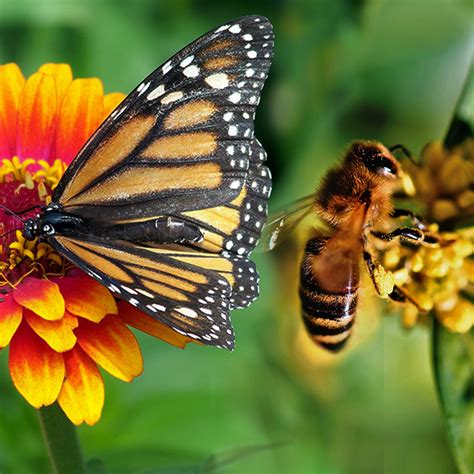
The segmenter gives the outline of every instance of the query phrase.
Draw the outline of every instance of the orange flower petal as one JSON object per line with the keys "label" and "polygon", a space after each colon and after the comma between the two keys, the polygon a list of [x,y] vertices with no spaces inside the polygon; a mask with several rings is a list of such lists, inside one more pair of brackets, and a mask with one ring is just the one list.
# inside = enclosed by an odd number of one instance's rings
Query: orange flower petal
{"label": "orange flower petal", "polygon": [[63,356],[54,351],[32,331],[30,327],[25,322],[21,324],[11,342],[9,352],[9,366],[12,380],[19,393],[35,408],[52,404],[57,398],[64,380],[65,370]]}
{"label": "orange flower petal", "polygon": [[48,321],[38,316],[30,311],[26,310],[25,315],[27,322],[37,335],[47,343],[51,348],[57,352],[64,352],[73,348],[77,340],[73,330],[78,327],[78,322],[76,317],[66,311],[61,319],[56,321]]}
{"label": "orange flower petal", "polygon": [[143,361],[141,352],[137,341],[134,335],[120,319],[118,316],[108,316],[99,323],[92,323],[82,319],[79,326],[76,330],[79,345],[93,360],[112,375],[122,380],[129,382],[136,376],[141,375],[143,368]]}
{"label": "orange flower petal", "polygon": [[55,82],[57,102],[58,106],[60,106],[63,100],[65,95],[68,88],[72,82],[73,77],[71,68],[69,64],[60,64],[48,63],[41,66],[38,71],[41,73],[52,76]]}
{"label": "orange flower petal", "polygon": [[58,399],[59,404],[67,416],[74,424],[78,425],[84,422],[90,425],[95,424],[100,418],[104,402],[104,385],[102,377],[96,364],[85,354],[83,350],[76,346],[74,349],[64,354],[64,358],[66,369],[66,377]]}
{"label": "orange flower petal", "polygon": [[126,96],[122,93],[112,93],[105,95],[105,96],[103,100],[103,114],[102,118],[103,120],[108,117],[113,110],[121,103]]}
{"label": "orange flower petal", "polygon": [[67,163],[70,163],[80,149],[102,121],[103,109],[103,89],[102,82],[96,78],[89,79],[78,79],[74,80],[67,91],[62,105],[60,111],[55,145],[53,151],[53,157],[58,158]]}
{"label": "orange flower petal", "polygon": [[81,277],[67,278],[58,281],[62,293],[66,302],[66,309],[73,314],[94,322],[99,322],[108,314],[117,314],[117,306],[115,300],[109,290],[104,286],[87,276],[79,276]]}
{"label": "orange flower petal", "polygon": [[39,279],[32,277],[27,277],[21,283],[12,293],[17,303],[29,309],[44,319],[51,321],[59,320],[63,317],[65,310],[65,302],[57,284],[51,281]]}
{"label": "orange flower petal", "polygon": [[55,127],[57,115],[57,108],[56,87],[54,79],[51,75],[39,73],[34,73],[27,81],[23,90],[18,115],[18,128],[17,133],[18,137],[17,146],[18,156],[23,158],[48,159]]}
{"label": "orange flower petal", "polygon": [[0,158],[9,158],[16,155],[16,140],[17,118],[18,108],[23,88],[26,81],[19,68],[16,64],[12,63],[0,66]]}
{"label": "orange flower petal", "polygon": [[0,303],[1,312],[0,315],[0,348],[7,347],[21,322],[23,309],[14,299],[10,292],[9,294],[3,296],[4,301]]}
{"label": "orange flower petal", "polygon": [[170,344],[180,348],[185,348],[186,344],[193,341],[193,339],[178,333],[162,323],[156,320],[129,304],[121,300],[118,304],[119,317],[127,324],[143,332],[160,339]]}

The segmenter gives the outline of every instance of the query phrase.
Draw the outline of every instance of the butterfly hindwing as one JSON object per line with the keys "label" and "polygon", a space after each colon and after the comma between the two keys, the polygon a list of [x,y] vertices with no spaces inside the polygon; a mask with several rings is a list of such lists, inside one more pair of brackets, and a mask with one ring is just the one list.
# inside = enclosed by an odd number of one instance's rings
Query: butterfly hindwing
{"label": "butterfly hindwing", "polygon": [[229,310],[233,305],[231,299],[231,291],[235,280],[232,276],[237,270],[236,264],[222,255],[199,253],[166,248],[157,248],[151,249],[137,246],[124,241],[111,242],[99,238],[83,235],[76,238],[56,236],[49,241],[61,254],[113,292],[115,296],[128,302],[179,333],[190,337],[202,343],[230,349],[234,348],[234,335],[229,316]]}
{"label": "butterfly hindwing", "polygon": [[253,119],[263,85],[268,73],[273,49],[273,36],[271,24],[265,18],[249,16],[235,20],[208,33],[186,47],[144,80],[115,110],[91,138],[66,171],[52,199],[66,210],[90,219],[99,219],[106,214],[108,221],[128,219],[151,218],[164,214],[214,207],[235,200],[242,191],[248,170],[253,136]]}

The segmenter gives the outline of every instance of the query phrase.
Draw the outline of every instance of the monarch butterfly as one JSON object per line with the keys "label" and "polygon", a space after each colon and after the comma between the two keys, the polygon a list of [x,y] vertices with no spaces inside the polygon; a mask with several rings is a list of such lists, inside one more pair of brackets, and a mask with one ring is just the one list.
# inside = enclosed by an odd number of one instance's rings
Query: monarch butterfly
{"label": "monarch butterfly", "polygon": [[25,221],[23,231],[26,239],[43,238],[58,252],[114,293],[176,331],[203,343],[233,350],[234,334],[228,314],[230,309],[246,307],[258,296],[258,275],[254,263],[247,258],[257,243],[267,215],[267,202],[271,189],[271,174],[265,165],[266,153],[254,137],[253,122],[260,92],[267,77],[273,53],[273,35],[271,23],[264,17],[246,16],[227,23],[209,32],[181,50],[141,82],[101,125],[70,164],[54,192],[51,203],[35,217]]}

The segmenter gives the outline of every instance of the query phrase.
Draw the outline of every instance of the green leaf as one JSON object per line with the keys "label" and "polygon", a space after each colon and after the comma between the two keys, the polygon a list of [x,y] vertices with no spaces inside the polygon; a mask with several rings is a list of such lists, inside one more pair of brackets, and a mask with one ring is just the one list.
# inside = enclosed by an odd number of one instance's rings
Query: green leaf
{"label": "green leaf", "polygon": [[439,398],[442,406],[450,442],[457,465],[461,474],[472,474],[474,470],[474,329],[465,334],[451,333],[435,320],[433,327],[433,358],[434,370]]}

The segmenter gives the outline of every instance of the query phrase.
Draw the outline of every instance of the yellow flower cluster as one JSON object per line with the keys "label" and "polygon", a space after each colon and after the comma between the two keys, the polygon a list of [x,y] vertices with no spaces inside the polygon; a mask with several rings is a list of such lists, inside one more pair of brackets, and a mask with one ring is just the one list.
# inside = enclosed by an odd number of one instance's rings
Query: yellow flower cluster
{"label": "yellow flower cluster", "polygon": [[[2,159],[0,167],[0,183],[11,183],[14,187],[14,193],[18,194],[23,190],[27,190],[33,194],[31,200],[47,205],[51,199],[51,190],[56,187],[66,167],[62,160],[57,160],[51,165],[43,160],[26,159],[22,162],[17,156],[10,159]],[[10,273],[13,269],[26,260],[33,262],[29,274],[39,270],[42,275],[49,274],[54,274],[64,266],[64,260],[47,244],[36,240],[26,241],[22,235],[21,231],[17,230],[15,234],[16,238],[10,239],[6,246],[0,245],[0,286],[7,285],[16,285],[19,281]],[[0,227],[0,233],[4,232],[3,223]]]}
{"label": "yellow flower cluster", "polygon": [[386,251],[383,257],[383,263],[385,268],[392,272],[396,286],[401,287],[413,304],[407,304],[403,310],[403,322],[406,327],[410,327],[417,323],[421,313],[433,311],[437,318],[449,329],[455,332],[467,332],[474,325],[474,305],[463,297],[463,293],[470,294],[474,291],[474,261],[469,258],[473,255],[474,243],[474,228],[456,232],[437,232],[437,226],[432,224],[430,231],[438,237],[440,243],[431,248],[422,246],[418,247],[396,245]]}
{"label": "yellow flower cluster", "polygon": [[433,142],[426,146],[421,157],[421,167],[407,161],[403,163],[403,167],[413,180],[416,191],[416,199],[426,206],[425,217],[431,222],[442,223],[448,221],[463,221],[474,216],[474,139],[470,138],[458,146],[448,150],[439,142]]}

